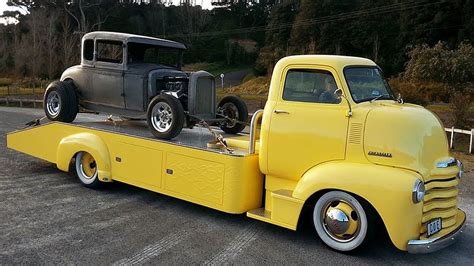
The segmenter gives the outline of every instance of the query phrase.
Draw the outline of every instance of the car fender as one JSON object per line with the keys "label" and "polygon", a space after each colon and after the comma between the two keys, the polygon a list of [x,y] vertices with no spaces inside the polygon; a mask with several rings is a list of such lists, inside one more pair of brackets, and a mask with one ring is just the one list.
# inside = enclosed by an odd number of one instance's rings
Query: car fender
{"label": "car fender", "polygon": [[97,164],[98,170],[98,178],[102,181],[111,181],[111,163],[108,148],[102,139],[97,135],[90,133],[78,133],[63,138],[60,142],[57,149],[57,157],[56,161],[58,169],[68,172],[69,166],[71,160],[76,153],[83,151],[87,152],[93,156]]}
{"label": "car fender", "polygon": [[341,161],[333,161],[316,166],[307,171],[298,182],[293,193],[293,197],[299,199],[306,201],[314,194],[323,190],[342,190],[356,195],[366,200],[377,212],[381,218],[394,245],[401,250],[406,250],[408,241],[412,239],[418,239],[422,216],[422,203],[415,204],[412,200],[412,192],[416,179],[422,180],[421,176],[415,172],[403,169],[371,164],[357,163],[352,163]]}

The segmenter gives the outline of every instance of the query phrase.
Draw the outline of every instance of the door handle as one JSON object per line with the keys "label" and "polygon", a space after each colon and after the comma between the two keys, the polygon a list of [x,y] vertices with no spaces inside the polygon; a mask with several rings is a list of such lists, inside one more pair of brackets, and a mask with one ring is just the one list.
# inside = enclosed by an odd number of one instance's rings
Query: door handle
{"label": "door handle", "polygon": [[289,112],[284,110],[274,110],[274,113],[279,114],[289,114]]}

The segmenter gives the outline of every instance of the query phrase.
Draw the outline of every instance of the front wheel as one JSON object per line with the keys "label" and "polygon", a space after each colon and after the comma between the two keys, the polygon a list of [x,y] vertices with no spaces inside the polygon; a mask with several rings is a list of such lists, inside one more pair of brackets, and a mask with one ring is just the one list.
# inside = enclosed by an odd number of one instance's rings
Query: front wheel
{"label": "front wheel", "polygon": [[350,252],[362,247],[368,238],[370,227],[369,222],[372,218],[363,207],[361,202],[353,196],[343,191],[330,191],[320,197],[315,206],[313,212],[313,222],[317,233],[323,242],[331,248],[343,252]]}
{"label": "front wheel", "polygon": [[227,119],[227,121],[221,123],[220,127],[223,131],[227,133],[234,134],[241,132],[246,126],[248,118],[248,109],[244,101],[240,97],[230,95],[223,98],[220,102],[217,109],[217,114]]}
{"label": "front wheel", "polygon": [[148,108],[147,113],[147,122],[152,134],[158,138],[163,139],[171,139],[177,136],[181,131],[183,127],[185,118],[184,110],[181,104],[178,99],[170,95],[166,94],[162,94],[155,97],[151,102]]}

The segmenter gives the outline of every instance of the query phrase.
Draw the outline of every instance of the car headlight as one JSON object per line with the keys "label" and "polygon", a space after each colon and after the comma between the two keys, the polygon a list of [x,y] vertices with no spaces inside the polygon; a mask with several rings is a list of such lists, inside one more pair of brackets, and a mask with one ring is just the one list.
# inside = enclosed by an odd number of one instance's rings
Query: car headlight
{"label": "car headlight", "polygon": [[424,197],[425,193],[425,188],[424,184],[421,180],[417,179],[414,185],[412,193],[412,199],[414,203],[417,203],[422,201]]}
{"label": "car headlight", "polygon": [[461,161],[457,160],[457,165],[459,169],[459,171],[457,175],[458,178],[461,179],[464,173],[464,169],[463,165]]}

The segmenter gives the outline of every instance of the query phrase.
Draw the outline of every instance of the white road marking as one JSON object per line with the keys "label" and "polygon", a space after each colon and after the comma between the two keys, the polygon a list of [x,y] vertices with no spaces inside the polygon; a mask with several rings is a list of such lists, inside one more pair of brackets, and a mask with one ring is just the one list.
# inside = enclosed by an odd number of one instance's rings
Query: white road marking
{"label": "white road marking", "polygon": [[165,237],[156,243],[145,247],[145,248],[131,257],[126,259],[123,259],[112,264],[115,265],[125,265],[142,264],[172,248],[182,241],[190,235],[190,232],[186,231],[182,231],[175,233],[171,234]]}
{"label": "white road marking", "polygon": [[257,237],[257,233],[256,227],[254,222],[245,229],[235,237],[233,241],[232,241],[222,250],[204,263],[204,265],[221,265],[228,261],[233,259],[253,242]]}

